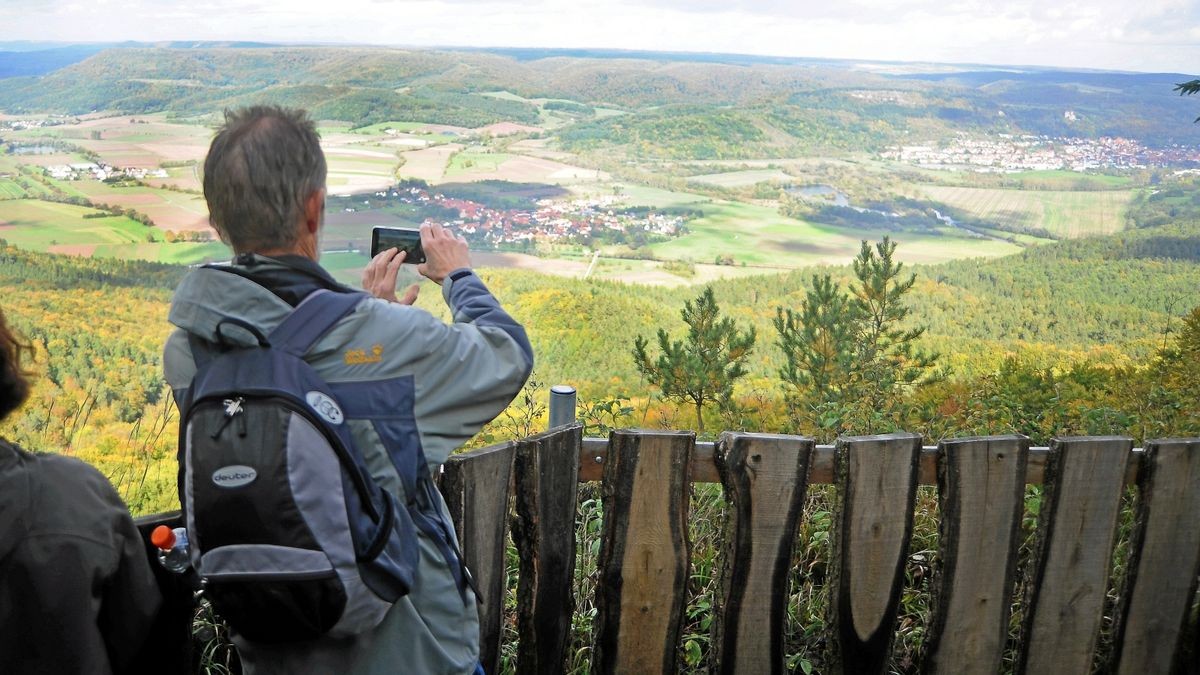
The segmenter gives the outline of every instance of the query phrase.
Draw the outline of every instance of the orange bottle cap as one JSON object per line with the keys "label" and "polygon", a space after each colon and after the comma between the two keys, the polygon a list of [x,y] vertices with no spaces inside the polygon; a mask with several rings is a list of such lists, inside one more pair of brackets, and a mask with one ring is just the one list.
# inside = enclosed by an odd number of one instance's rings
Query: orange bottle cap
{"label": "orange bottle cap", "polygon": [[153,530],[150,536],[150,540],[153,545],[161,550],[168,551],[174,547],[176,538],[173,530],[165,525],[160,525]]}

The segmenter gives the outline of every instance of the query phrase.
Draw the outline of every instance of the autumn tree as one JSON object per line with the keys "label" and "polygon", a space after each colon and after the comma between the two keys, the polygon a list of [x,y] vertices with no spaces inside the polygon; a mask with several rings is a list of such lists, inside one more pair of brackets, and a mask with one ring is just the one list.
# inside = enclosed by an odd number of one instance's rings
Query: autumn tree
{"label": "autumn tree", "polygon": [[728,404],[731,400],[734,383],[747,373],[745,366],[756,339],[756,332],[753,326],[741,332],[730,317],[722,318],[712,290],[706,287],[702,294],[693,301],[686,301],[681,315],[688,328],[686,340],[671,340],[664,329],[657,330],[659,354],[652,358],[648,351],[649,341],[639,334],[635,339],[633,355],[637,369],[651,384],[660,388],[664,398],[681,404],[690,403],[695,407],[698,431],[704,433],[703,409],[709,403]]}

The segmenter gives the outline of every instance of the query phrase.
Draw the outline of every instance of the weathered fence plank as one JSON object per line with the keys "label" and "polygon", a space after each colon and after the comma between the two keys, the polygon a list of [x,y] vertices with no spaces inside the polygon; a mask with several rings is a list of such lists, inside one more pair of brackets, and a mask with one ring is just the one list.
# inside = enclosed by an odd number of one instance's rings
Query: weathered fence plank
{"label": "weathered fence plank", "polygon": [[1180,653],[1187,649],[1188,613],[1196,591],[1196,581],[1200,571],[1200,440],[1154,440],[1147,444],[1139,492],[1138,509],[1122,603],[1118,612],[1112,672],[1119,674],[1169,674]]}
{"label": "weathered fence plank", "polygon": [[938,467],[940,512],[939,533],[941,565],[933,589],[933,619],[924,661],[924,672],[949,675],[993,674],[999,671],[1006,640],[1022,513],[1028,439],[1020,435],[946,440],[939,445]]}
{"label": "weathered fence plank", "polygon": [[513,538],[520,562],[518,589],[517,620],[520,639],[517,652],[517,673],[560,673],[565,669],[574,603],[573,587],[575,567],[578,459],[583,426],[575,424],[522,440],[518,444],[515,462],[515,490],[516,518],[513,524]]}
{"label": "weathered fence plank", "polygon": [[831,661],[834,672],[860,675],[885,672],[903,580],[904,564],[911,533],[921,450],[921,436],[901,433],[876,436],[841,438],[836,445],[835,476],[839,502],[835,515],[834,546],[830,580],[834,595],[829,602]]}
{"label": "weathered fence plank", "polygon": [[[608,439],[589,437],[583,439],[583,447],[581,451],[579,481],[600,481],[607,452]],[[689,471],[693,482],[717,483],[721,480],[713,460],[713,442],[697,442]],[[825,445],[817,445],[810,458],[809,485],[834,483],[834,463],[835,447]],[[1045,447],[1031,447],[1028,451],[1024,481],[1031,484],[1041,484],[1049,449]],[[920,485],[937,485],[937,447],[924,447],[920,457],[919,479]],[[1127,459],[1125,482],[1130,485],[1136,484],[1140,456],[1142,452],[1140,448],[1134,450]]]}
{"label": "weathered fence plank", "polygon": [[718,597],[720,602],[713,620],[713,647],[716,653],[716,673],[783,673],[785,666],[783,629],[786,615],[787,577],[804,495],[810,455],[814,446],[813,439],[794,436],[740,433],[725,433],[717,444],[715,457],[727,498],[733,509],[724,538],[726,549]]}
{"label": "weathered fence plank", "polygon": [[1034,558],[1016,673],[1088,673],[1092,670],[1094,649],[1102,615],[1125,476],[1126,461],[1132,448],[1132,439],[1115,437],[1056,438],[1051,444],[1039,522],[1039,542]]}
{"label": "weathered fence plank", "polygon": [[451,456],[444,465],[440,486],[454,524],[465,562],[472,573],[481,598],[479,607],[480,621],[480,661],[489,673],[499,673],[499,667],[505,586],[505,546],[509,508],[510,486],[515,448],[515,444],[508,443],[469,453]]}
{"label": "weathered fence plank", "polygon": [[687,523],[691,486],[687,471],[694,444],[693,432],[652,432],[618,431],[612,433],[603,479],[604,524],[598,563],[600,574],[596,596],[597,618],[592,673],[673,673],[677,671],[677,645],[686,602],[690,557]]}

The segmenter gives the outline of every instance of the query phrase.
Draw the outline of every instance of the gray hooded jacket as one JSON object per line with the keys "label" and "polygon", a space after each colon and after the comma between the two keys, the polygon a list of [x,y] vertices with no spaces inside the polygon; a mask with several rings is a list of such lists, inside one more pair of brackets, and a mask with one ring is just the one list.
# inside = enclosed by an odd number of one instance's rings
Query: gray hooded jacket
{"label": "gray hooded jacket", "polygon": [[[448,325],[421,309],[368,298],[312,347],[306,359],[328,383],[378,383],[371,393],[403,419],[412,420],[432,472],[458,447],[505,408],[525,382],[532,368],[532,352],[525,330],[504,311],[476,274],[462,268],[447,276],[441,291],[453,314],[454,322]],[[327,639],[283,645],[266,645],[235,639],[247,673],[367,673],[464,674],[473,672],[478,659],[478,615],[473,596],[460,594],[450,569],[434,543],[421,534],[418,572],[411,593],[400,600],[377,628],[349,639]],[[346,290],[314,263],[293,257],[278,260],[259,256],[238,256],[231,271],[201,267],[184,278],[174,296],[168,320],[178,328],[168,340],[164,355],[165,377],[180,401],[196,372],[187,334],[214,341],[217,322],[230,316],[249,322],[266,335],[290,313],[293,305],[317,287]],[[402,484],[370,422],[349,419],[354,439],[376,481],[404,501]],[[225,337],[253,344],[253,338],[235,331]],[[448,527],[452,527],[439,494],[437,504]]]}

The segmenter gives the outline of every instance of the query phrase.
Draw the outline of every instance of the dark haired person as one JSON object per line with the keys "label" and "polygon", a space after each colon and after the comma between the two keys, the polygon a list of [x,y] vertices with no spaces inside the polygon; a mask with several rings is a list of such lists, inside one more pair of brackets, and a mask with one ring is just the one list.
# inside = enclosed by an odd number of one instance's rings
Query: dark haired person
{"label": "dark haired person", "polygon": [[[0,438],[0,673],[13,674],[87,673],[96,674],[128,672],[156,617],[161,599],[142,541],[125,506],[107,479],[94,468],[74,458],[45,454],[32,454]],[[0,420],[18,408],[28,396],[29,384],[19,362],[24,348],[10,330],[0,312]]]}
{"label": "dark haired person", "polygon": [[[412,305],[417,287],[396,298],[396,276],[405,254],[391,248],[372,259],[363,275],[363,285],[375,298],[364,299],[311,349],[306,358],[327,383],[362,392],[358,405],[378,408],[405,427],[399,437],[418,443],[433,471],[466,440],[502,411],[522,387],[532,368],[532,350],[523,328],[506,313],[471,268],[466,242],[435,225],[421,228],[426,261],[416,271],[438,284],[454,319],[449,324]],[[230,112],[212,142],[204,166],[203,186],[213,228],[237,255],[229,267],[192,270],[176,290],[168,320],[178,327],[165,346],[164,371],[178,401],[185,396],[196,370],[192,347],[194,340],[256,345],[251,333],[229,330],[217,336],[217,323],[236,319],[268,335],[304,298],[318,289],[351,293],[317,263],[324,215],[326,164],[315,127],[303,112],[271,107],[254,107]],[[330,637],[280,644],[257,643],[233,636],[247,673],[410,673],[414,675],[465,675],[477,671],[479,634],[476,600],[442,546],[423,531],[418,538],[420,557],[413,588],[390,609],[379,625],[350,637]],[[372,422],[346,414],[355,442],[375,480],[406,504],[400,479]],[[437,520],[451,540],[454,534],[443,498],[434,489],[427,515]]]}

